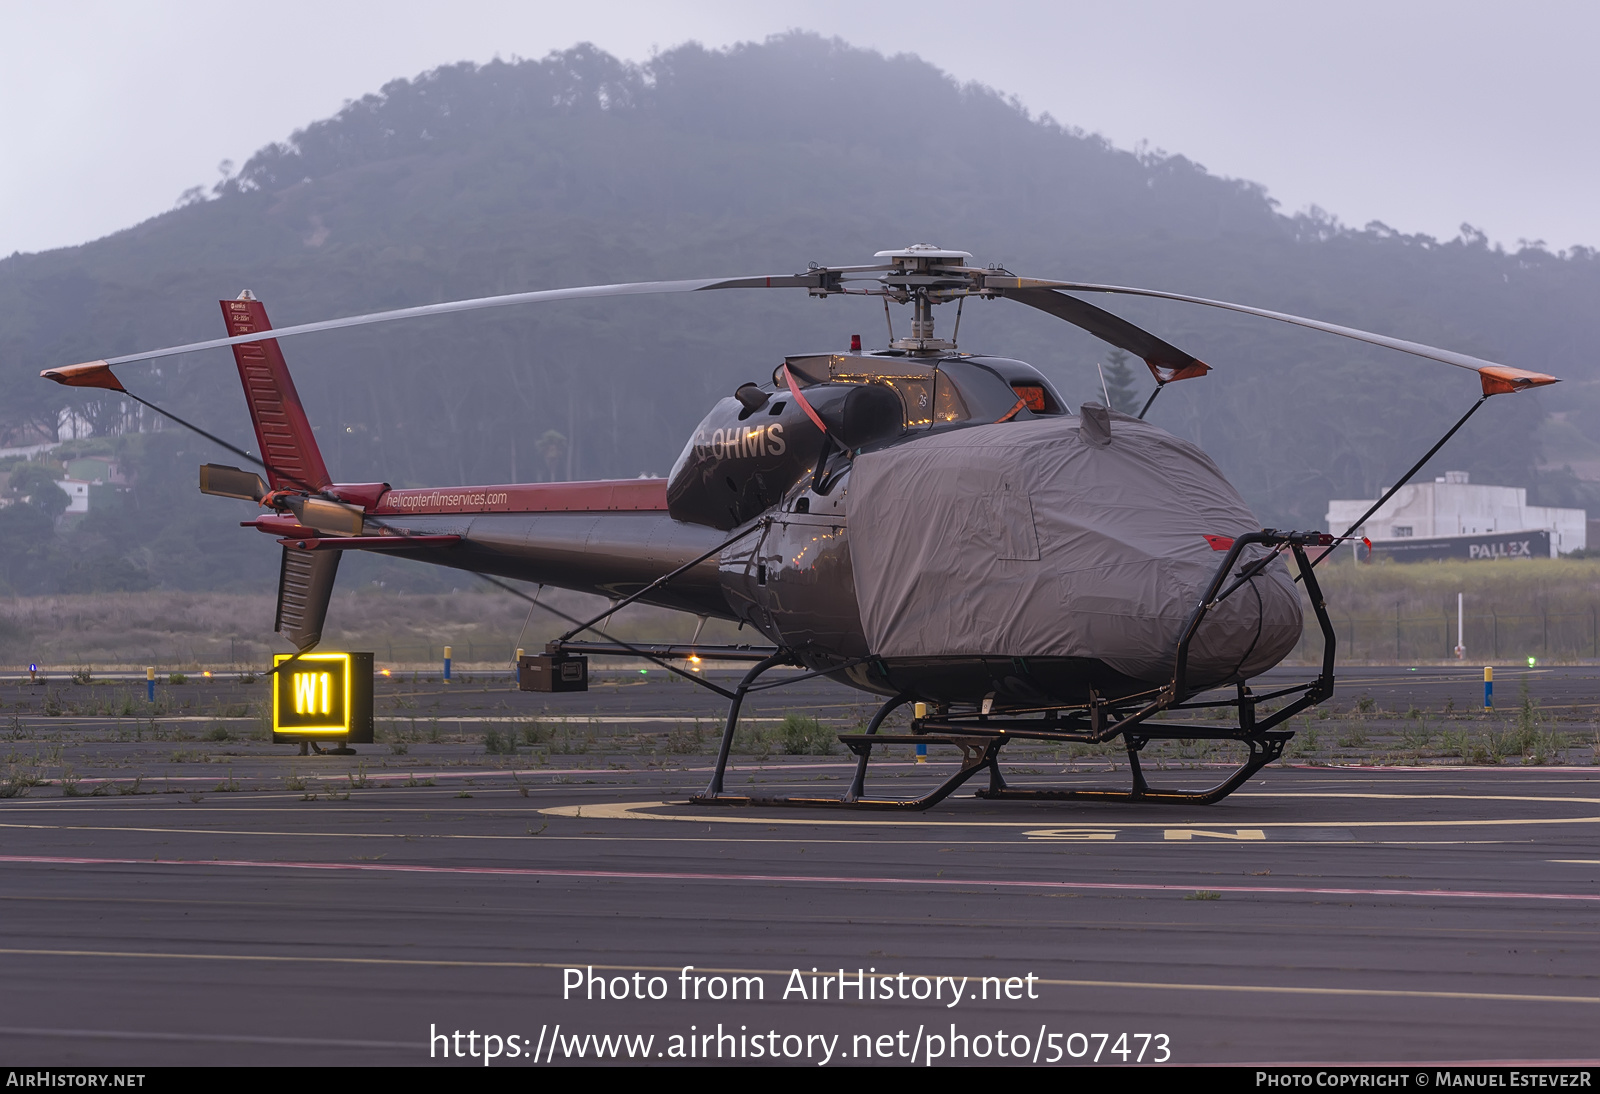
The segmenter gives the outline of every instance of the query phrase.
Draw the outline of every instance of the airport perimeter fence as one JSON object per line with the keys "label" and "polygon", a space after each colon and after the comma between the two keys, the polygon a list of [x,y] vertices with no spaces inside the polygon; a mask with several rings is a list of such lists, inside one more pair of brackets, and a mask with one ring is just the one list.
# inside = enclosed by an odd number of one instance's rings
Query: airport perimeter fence
{"label": "airport perimeter fence", "polygon": [[[1489,611],[1465,616],[1465,660],[1483,662],[1521,661],[1530,656],[1542,661],[1565,662],[1600,660],[1600,603],[1584,607],[1513,614]],[[1399,604],[1391,614],[1350,615],[1331,610],[1341,663],[1410,663],[1454,660],[1458,624],[1454,614],[1412,614]],[[154,649],[118,651],[116,655],[87,658],[94,667],[142,670],[147,664],[169,668],[245,668],[265,665],[281,647],[247,638],[190,638]],[[369,637],[324,646],[373,652],[378,665],[412,669],[442,666],[445,642],[373,640]],[[511,641],[452,639],[452,659],[456,666],[505,666],[508,672],[516,656]],[[1314,617],[1307,611],[1302,637],[1287,660],[1308,665],[1320,662],[1323,642]]]}
{"label": "airport perimeter fence", "polygon": [[[153,665],[165,669],[212,668],[244,669],[267,666],[275,653],[285,652],[281,647],[250,639],[214,638],[210,639],[187,639],[180,644],[139,651],[120,652],[111,656],[98,655],[87,659],[89,667],[131,670]],[[441,668],[446,643],[398,642],[358,639],[346,642],[325,641],[320,648],[372,652],[378,666],[430,666],[436,671]],[[453,664],[464,668],[487,665],[504,666],[509,673],[515,660],[515,647],[509,642],[474,640],[451,641]],[[71,659],[53,667],[77,667],[81,661]],[[542,652],[542,645],[524,652]]]}
{"label": "airport perimeter fence", "polygon": [[[1519,661],[1531,656],[1541,661],[1570,662],[1600,659],[1600,605],[1592,604],[1587,607],[1514,614],[1487,612],[1466,614],[1464,621],[1464,660],[1484,662]],[[1457,619],[1455,614],[1410,615],[1399,604],[1392,615],[1351,616],[1329,609],[1337,640],[1338,660],[1343,663],[1406,663],[1456,659]],[[1302,637],[1290,659],[1307,664],[1317,663],[1322,655],[1322,636],[1315,619],[1308,612]]]}

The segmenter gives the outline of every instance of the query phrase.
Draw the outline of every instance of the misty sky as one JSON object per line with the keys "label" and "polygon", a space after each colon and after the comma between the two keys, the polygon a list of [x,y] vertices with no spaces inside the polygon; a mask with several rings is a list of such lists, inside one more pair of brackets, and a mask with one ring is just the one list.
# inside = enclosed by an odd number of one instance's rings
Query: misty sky
{"label": "misty sky", "polygon": [[1451,238],[1466,220],[1513,249],[1521,239],[1600,246],[1595,48],[1600,39],[1600,3],[1401,0],[1382,2],[1043,2],[876,4],[815,0],[799,6],[740,2],[441,3],[277,0],[265,5],[0,1],[0,254],[80,244],[162,212],[188,187],[216,182],[219,161],[243,162],[253,151],[388,81],[459,60],[540,56],[585,40],[633,61],[691,39],[716,47],[800,27],[888,53],[913,52],[950,73],[1016,95],[1026,106],[1131,148],[1141,143],[1189,156],[1215,173],[1258,181],[1291,213],[1316,204],[1357,227],[1376,218],[1399,230]]}

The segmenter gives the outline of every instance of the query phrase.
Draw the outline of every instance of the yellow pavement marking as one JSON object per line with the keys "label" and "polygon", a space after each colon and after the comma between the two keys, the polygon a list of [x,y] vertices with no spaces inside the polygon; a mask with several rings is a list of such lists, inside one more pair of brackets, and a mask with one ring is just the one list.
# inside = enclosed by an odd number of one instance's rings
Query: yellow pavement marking
{"label": "yellow pavement marking", "polygon": [[[408,967],[439,967],[525,969],[557,969],[580,968],[611,972],[680,973],[683,966],[601,965],[549,962],[359,957],[319,955],[279,955],[0,948],[0,955],[46,957],[82,957],[160,960],[228,961],[257,963],[330,964]],[[1522,1002],[1600,1004],[1600,996],[1325,987],[1035,978],[1038,985],[1059,987],[1325,996],[1419,998],[1501,1002]],[[695,973],[789,977],[793,969],[714,968],[694,966]],[[866,977],[894,981],[901,973],[865,973]],[[930,973],[905,973],[909,976],[934,976]],[[970,974],[970,978],[981,981],[983,973]]]}

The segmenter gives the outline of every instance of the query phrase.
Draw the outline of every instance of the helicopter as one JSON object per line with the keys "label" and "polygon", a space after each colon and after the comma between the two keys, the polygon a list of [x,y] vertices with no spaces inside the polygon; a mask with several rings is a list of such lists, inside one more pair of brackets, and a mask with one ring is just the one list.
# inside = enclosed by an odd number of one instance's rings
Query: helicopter
{"label": "helicopter", "polygon": [[[1557,378],[1401,339],[1245,305],[1150,289],[1022,277],[963,252],[922,244],[876,253],[873,264],[809,268],[798,274],[581,286],[445,302],[274,329],[253,293],[220,302],[228,336],[43,371],[58,383],[119,391],[258,465],[264,473],[210,463],[199,469],[202,493],[257,501],[266,513],[245,523],[282,544],[276,627],[303,655],[318,646],[342,552],[361,549],[468,571],[537,603],[501,578],[600,594],[612,602],[601,615],[574,624],[518,668],[532,690],[583,690],[590,654],[643,656],[722,695],[729,703],[713,777],[694,803],[925,810],[983,772],[982,798],[1213,804],[1283,753],[1291,717],[1333,695],[1337,643],[1314,567],[1353,532],[1267,530],[1201,449],[1144,419],[1165,386],[1207,376],[1209,364],[1079,296],[1089,294],[1139,296],[1229,310],[1349,338],[1477,372],[1482,397],[1372,508],[1382,506],[1490,397],[1554,383]],[[417,317],[564,300],[737,288],[881,298],[891,328],[888,348],[793,355],[716,403],[694,430],[666,479],[394,489],[387,483],[336,483],[324,463],[278,342],[285,337]],[[729,793],[724,776],[743,701],[751,692],[823,675],[883,699],[864,731],[839,735],[856,760],[855,778],[840,798]],[[962,351],[957,342],[966,299],[1007,299],[1054,315],[1145,361],[1157,385],[1136,417],[1092,402],[1071,409],[1043,373],[1024,361]],[[258,442],[257,458],[128,391],[112,367],[231,346]],[[1014,787],[1006,783],[998,757],[1010,740],[1105,744],[1121,737],[1133,783],[1128,789]],[[635,601],[752,626],[769,645],[667,644],[619,642],[600,627],[612,613]],[[1151,787],[1138,755],[1154,739],[1236,741],[1248,755],[1220,784],[1200,790]],[[960,767],[933,790],[913,799],[869,794],[864,783],[873,749],[902,743],[956,748]],[[1322,665],[1312,680],[1259,693],[1250,683],[1293,651],[1304,631],[1301,584],[1323,639]],[[678,667],[688,657],[750,666],[732,690]],[[894,338],[890,302],[913,307],[909,335]],[[957,303],[950,338],[935,336],[934,307]],[[914,703],[909,732],[879,732],[888,715]],[[1212,725],[1160,717],[1194,709],[1219,714]],[[760,677],[780,664],[804,670],[771,682]]]}

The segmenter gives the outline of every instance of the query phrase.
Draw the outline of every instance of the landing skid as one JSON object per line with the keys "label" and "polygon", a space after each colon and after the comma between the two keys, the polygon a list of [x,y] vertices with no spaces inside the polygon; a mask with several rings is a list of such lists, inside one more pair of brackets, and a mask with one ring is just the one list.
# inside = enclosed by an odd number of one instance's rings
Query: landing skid
{"label": "landing skid", "polygon": [[[1080,801],[1205,805],[1221,801],[1282,753],[1294,730],[1276,728],[1301,711],[1332,696],[1336,637],[1305,546],[1326,546],[1327,537],[1319,533],[1286,533],[1269,530],[1237,538],[1177,641],[1172,681],[1157,689],[1108,701],[1092,694],[1088,703],[993,709],[987,701],[982,712],[914,718],[909,735],[877,733],[889,714],[912,699],[902,694],[881,705],[864,733],[839,734],[839,739],[858,759],[852,784],[841,798],[725,794],[724,776],[743,700],[757,678],[771,667],[794,660],[789,651],[776,652],[750,669],[733,694],[713,776],[705,792],[690,799],[696,805],[821,807],[887,811],[923,811],[940,802],[981,771],[989,771],[988,786],[975,793],[986,800]],[[1189,646],[1209,611],[1260,573],[1279,548],[1292,551],[1324,638],[1322,670],[1313,681],[1258,695],[1241,682],[1233,699],[1194,702],[1187,681]],[[1013,740],[1102,745],[1120,736],[1126,749],[1132,780],[1130,789],[1023,788],[1008,786],[999,768],[1000,749]],[[1138,754],[1155,739],[1234,741],[1246,745],[1250,756],[1223,781],[1205,790],[1154,788],[1145,779]],[[864,792],[867,768],[874,745],[945,745],[961,751],[961,768],[921,798],[871,797]],[[1235,708],[1234,726],[1150,721],[1166,711]],[[1256,543],[1275,551],[1241,568],[1228,588],[1222,588],[1244,548]],[[1258,717],[1261,704],[1285,699],[1285,706]]]}
{"label": "landing skid", "polygon": [[1263,767],[1279,758],[1287,741],[1294,735],[1291,730],[1243,739],[1250,748],[1250,757],[1222,782],[1205,790],[1162,789],[1150,787],[1145,780],[1138,758],[1139,749],[1130,744],[1128,751],[1133,784],[1131,790],[1091,789],[1014,788],[1001,783],[975,792],[978,798],[1006,800],[1083,800],[1186,805],[1210,805],[1229,795]]}

